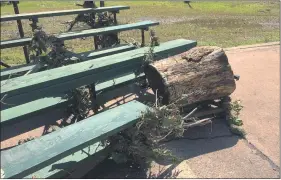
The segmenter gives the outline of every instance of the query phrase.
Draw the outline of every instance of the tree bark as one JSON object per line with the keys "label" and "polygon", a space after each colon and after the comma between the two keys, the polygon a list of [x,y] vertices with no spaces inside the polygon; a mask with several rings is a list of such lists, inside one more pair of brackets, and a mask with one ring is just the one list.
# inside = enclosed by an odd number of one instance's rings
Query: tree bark
{"label": "tree bark", "polygon": [[202,101],[218,99],[222,97],[227,96],[234,92],[236,86],[233,72],[230,66],[226,55],[222,48],[210,46],[211,47],[199,47],[193,48],[179,56],[172,57],[162,60],[154,62],[146,66],[144,70],[150,86],[154,92],[160,98],[160,102],[165,105],[172,103],[175,103],[180,106],[188,105]]}

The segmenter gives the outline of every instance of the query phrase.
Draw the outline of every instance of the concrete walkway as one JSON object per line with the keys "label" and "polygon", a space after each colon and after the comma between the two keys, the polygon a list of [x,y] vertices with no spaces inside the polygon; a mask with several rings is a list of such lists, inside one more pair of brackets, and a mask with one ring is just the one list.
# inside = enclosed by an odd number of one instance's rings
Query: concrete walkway
{"label": "concrete walkway", "polygon": [[267,156],[276,164],[280,167],[280,92],[280,51],[279,53],[280,46],[266,46],[264,47],[252,48],[240,50],[239,49],[228,51],[227,54],[234,72],[241,75],[241,80],[237,82],[237,88],[232,95],[233,99],[241,99],[245,109],[242,112],[241,117],[244,121],[244,127],[248,134],[247,139]]}
{"label": "concrete walkway", "polygon": [[[189,138],[170,142],[165,146],[170,149],[178,156],[185,160],[176,166],[170,169],[175,172],[176,170],[182,172],[176,177],[181,178],[276,178],[280,177],[280,132],[279,128],[280,114],[279,96],[280,86],[280,69],[279,52],[280,46],[275,44],[270,44],[270,46],[263,45],[247,46],[226,49],[226,53],[233,70],[235,74],[239,74],[241,78],[237,83],[237,88],[232,96],[232,100],[242,100],[242,104],[244,108],[241,115],[247,135],[247,140],[243,140],[231,134],[226,126],[225,122],[219,120],[214,123],[212,129],[212,133],[210,127],[201,127],[195,128],[188,132],[185,137]],[[165,173],[169,173],[169,169],[166,165],[167,169]]]}

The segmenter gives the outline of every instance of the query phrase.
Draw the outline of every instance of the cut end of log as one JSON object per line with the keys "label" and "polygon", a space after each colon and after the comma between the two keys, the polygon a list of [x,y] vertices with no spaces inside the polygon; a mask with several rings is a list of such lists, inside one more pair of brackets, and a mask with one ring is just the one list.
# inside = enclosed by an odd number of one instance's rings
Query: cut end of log
{"label": "cut end of log", "polygon": [[171,57],[167,59],[156,61],[143,68],[149,84],[155,94],[160,98],[160,102],[165,105],[172,103],[176,103],[180,105],[186,105],[207,100],[217,99],[229,95],[234,92],[236,86],[233,72],[229,63],[226,55],[222,48],[213,46],[203,46],[190,49],[180,57]]}
{"label": "cut end of log", "polygon": [[167,88],[167,86],[164,79],[163,79],[161,74],[159,73],[155,67],[149,65],[144,68],[144,72],[147,78],[148,82],[154,93],[155,95],[157,90],[157,95],[163,105],[165,105],[169,104],[169,92]]}

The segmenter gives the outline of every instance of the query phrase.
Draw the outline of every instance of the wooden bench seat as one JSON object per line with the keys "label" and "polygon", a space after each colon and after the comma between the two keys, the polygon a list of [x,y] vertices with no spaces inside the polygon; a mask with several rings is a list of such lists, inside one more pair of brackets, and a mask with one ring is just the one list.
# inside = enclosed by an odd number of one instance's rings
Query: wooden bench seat
{"label": "wooden bench seat", "polygon": [[[112,105],[111,101],[119,93],[126,98],[132,100],[132,96],[125,96],[133,89],[131,85],[120,90],[115,88],[130,84],[139,80],[146,80],[142,68],[145,63],[145,56],[151,49],[147,47],[135,49],[134,46],[128,45],[77,54],[69,52],[73,59],[81,58],[83,62],[73,64],[48,70],[21,76],[26,72],[34,68],[34,64],[25,65],[11,68],[1,71],[1,77],[7,78],[1,81],[1,136],[5,136],[2,140],[9,142],[1,152],[1,168],[6,178],[79,178],[108,156],[112,150],[110,144],[103,146],[100,142],[132,126],[149,107],[135,100],[121,105],[117,102]],[[100,105],[103,109],[99,113],[78,122],[62,128],[58,128],[53,132],[49,133],[52,123],[64,118],[65,107],[71,104],[71,99],[66,98],[72,90],[85,85],[91,85],[96,93],[93,98],[93,106]],[[69,32],[56,35],[61,41],[114,33],[137,29],[141,30],[142,46],[144,46],[144,32],[151,26],[159,25],[159,22],[147,21],[141,22],[80,31],[81,32]],[[116,23],[116,14],[122,9],[130,9],[126,6],[116,6],[114,7],[92,8],[86,9],[36,13],[13,15],[1,17],[1,22],[15,20],[30,19],[33,23],[37,23],[38,18],[95,12],[109,11],[114,13],[114,22]],[[154,60],[158,60],[184,52],[196,46],[196,41],[180,39],[163,43],[153,49]],[[31,37],[25,38],[1,41],[0,49],[29,45]],[[39,136],[48,132],[47,134],[20,145],[15,146],[20,139],[33,136],[36,130]],[[16,74],[20,77],[9,78],[10,74]],[[42,128],[42,134],[37,130]],[[117,104],[119,106],[111,108]]]}
{"label": "wooden bench seat", "polygon": [[50,11],[46,12],[28,13],[24,13],[20,14],[12,15],[1,16],[0,19],[1,22],[17,20],[29,19],[34,18],[41,18],[48,17],[61,16],[78,14],[91,13],[95,12],[96,13],[107,12],[105,11],[113,12],[117,12],[120,10],[125,10],[131,8],[128,6],[110,6],[112,7],[107,7],[89,8],[80,9],[70,10]]}
{"label": "wooden bench seat", "polygon": [[[8,150],[1,152],[1,167],[5,174],[5,178],[22,178],[33,174],[36,178],[36,172],[39,171],[48,166],[47,170],[50,169],[61,162],[63,158],[67,157],[74,153],[82,152],[81,150],[101,141],[112,135],[113,135],[133,125],[137,119],[141,117],[141,113],[145,111],[148,107],[145,105],[136,101],[133,101],[119,106],[101,113],[69,126],[65,127],[47,135],[41,137],[25,143]],[[71,163],[69,163],[70,167]]]}
{"label": "wooden bench seat", "polygon": [[[4,102],[11,105],[8,106],[4,104],[1,110],[46,97],[55,97],[61,93],[65,93],[74,88],[81,87],[79,86],[95,83],[93,82],[99,83],[114,79],[114,77],[122,76],[124,74],[132,72],[139,71],[142,64],[144,63],[143,59],[150,47],[145,47],[134,50],[100,58],[79,63],[36,73],[7,80],[1,82],[1,97],[6,96]],[[155,60],[164,58],[184,52],[191,48],[196,46],[196,41],[181,39],[171,41],[164,43],[154,48]]]}
{"label": "wooden bench seat", "polygon": [[105,159],[109,156],[111,151],[110,146],[105,147],[101,146],[100,142],[94,144],[76,152],[45,167],[23,178],[33,179],[31,178],[38,178],[42,179],[49,178],[47,179],[69,178],[74,179],[72,178],[78,179],[80,178]]}
{"label": "wooden bench seat", "polygon": [[[64,33],[57,35],[58,38],[62,40],[69,40],[77,38],[87,37],[105,34],[112,33],[117,33],[122,31],[126,31],[136,29],[145,29],[151,26],[155,26],[160,24],[158,22],[148,21],[144,21],[140,22],[129,24],[120,25],[107,27],[95,29],[85,30],[78,32],[72,32]],[[2,49],[14,47],[28,45],[31,41],[31,37],[26,37],[28,38],[25,38],[10,40],[1,41],[0,48]]]}
{"label": "wooden bench seat", "polygon": [[[51,111],[54,109],[60,108],[61,107],[65,107],[70,103],[68,99],[66,99],[65,94],[61,94],[60,96],[54,97],[48,97],[35,100],[21,105],[6,109],[1,111],[1,126],[11,125],[29,117],[45,111]],[[96,92],[98,93],[102,91],[103,93],[112,89],[115,88],[129,84],[137,81],[138,80],[145,79],[145,75],[143,73],[138,76],[135,75],[135,73],[130,73],[120,76],[122,77],[117,77],[113,79],[96,85]],[[99,98],[99,96],[96,97]]]}
{"label": "wooden bench seat", "polygon": [[[92,59],[98,58],[123,52],[135,49],[135,46],[131,45],[127,45],[123,44],[124,45],[118,45],[112,48],[107,48],[96,50],[74,54],[73,59],[78,58],[83,61],[87,60]],[[36,65],[32,64],[26,64],[24,65],[15,66],[13,67],[4,69],[0,71],[1,77],[1,81],[4,80],[20,76],[24,74],[30,70]]]}
{"label": "wooden bench seat", "polygon": [[[47,95],[48,88],[39,90],[37,98],[35,96],[36,91],[29,90],[21,92],[24,94],[18,94],[18,91],[25,88],[32,87],[32,84],[26,86],[21,88],[18,82],[29,81],[28,79],[39,80],[40,77],[47,77],[51,74],[55,75],[56,73],[60,74],[60,72],[65,71],[66,67],[63,67],[28,75],[0,82],[4,84],[1,89],[1,96],[8,93],[8,95],[4,102],[9,104],[18,103],[17,105],[11,106],[3,104],[1,108],[1,125],[7,125],[16,123],[20,120],[36,113],[40,113],[44,110],[48,110],[59,107],[64,106],[68,103],[65,95],[65,90],[71,88],[63,85],[62,87],[55,89],[59,90],[56,95],[54,91],[49,95]],[[134,70],[132,67],[125,66],[118,76],[118,74],[111,74],[109,79],[102,81],[102,76],[100,76],[100,82],[96,86],[96,92],[105,91],[134,82],[138,79],[145,79],[144,73],[135,74],[134,69],[137,69],[141,65],[144,55],[148,48],[141,48],[138,49],[96,59],[91,63],[84,66],[78,66],[78,64],[70,65],[68,66],[77,66],[75,69],[83,71],[84,67],[91,67],[93,63],[96,64],[107,61],[107,64],[111,64],[117,60],[124,60],[129,64],[131,60],[138,60],[139,64],[133,64]],[[170,41],[162,44],[154,49],[155,60],[181,53],[196,46],[196,41],[180,39],[178,40]],[[75,88],[81,85],[89,84],[95,82],[95,76],[90,76],[86,81],[82,81],[80,85],[75,86]],[[75,74],[73,71],[69,71],[69,75],[71,76]],[[100,72],[106,77],[107,72]],[[42,85],[43,81],[35,81],[38,83]],[[25,96],[21,103],[21,95]],[[61,81],[60,83],[64,84],[67,81]],[[79,83],[76,81],[70,81],[76,84]],[[12,96],[12,92],[16,93],[14,97]],[[55,78],[58,80],[63,77],[59,77]],[[11,84],[17,84],[15,87]],[[91,61],[86,61],[85,63]]]}

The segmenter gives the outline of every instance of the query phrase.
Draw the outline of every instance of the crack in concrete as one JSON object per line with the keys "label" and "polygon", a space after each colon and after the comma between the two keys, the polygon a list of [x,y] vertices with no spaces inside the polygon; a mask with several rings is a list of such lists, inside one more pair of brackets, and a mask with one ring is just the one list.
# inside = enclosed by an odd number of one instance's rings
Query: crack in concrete
{"label": "crack in concrete", "polygon": [[[266,155],[253,144],[248,140],[246,139],[244,139],[247,145],[250,149],[252,149],[256,150],[256,152],[255,154],[268,162],[273,169],[273,170],[281,172],[280,171],[280,167],[276,164]],[[228,134],[226,135],[222,135],[210,137],[204,137],[194,138],[182,137],[171,139],[164,141],[165,142],[169,142],[175,140],[195,140],[212,139],[223,138],[236,137],[240,138],[240,136],[232,134]],[[280,178],[280,175],[278,175],[278,178]]]}
{"label": "crack in concrete", "polygon": [[228,137],[239,137],[239,136],[231,134],[226,134],[228,135],[223,135],[208,137],[191,138],[185,137],[180,137],[172,139],[168,139],[168,140],[162,142],[168,142],[176,140],[196,140],[211,139],[221,138]]}
{"label": "crack in concrete", "polygon": [[[256,153],[255,154],[262,158],[262,159],[267,161],[273,169],[274,170],[281,172],[280,171],[280,167],[276,164],[266,155],[253,144],[248,140],[246,138],[245,140],[249,148],[252,149],[256,150]],[[280,175],[279,176],[280,178]]]}

